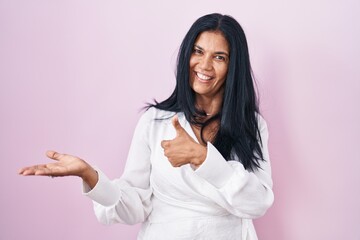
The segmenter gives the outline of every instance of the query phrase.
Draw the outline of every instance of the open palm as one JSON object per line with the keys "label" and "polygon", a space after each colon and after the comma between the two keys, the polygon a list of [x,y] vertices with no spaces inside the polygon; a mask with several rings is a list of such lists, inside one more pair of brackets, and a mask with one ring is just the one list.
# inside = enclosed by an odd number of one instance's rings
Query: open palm
{"label": "open palm", "polygon": [[24,175],[37,175],[52,176],[56,177],[61,176],[82,176],[83,172],[87,169],[88,165],[85,161],[77,157],[70,155],[66,154],[62,154],[52,151],[47,151],[46,155],[50,158],[57,161],[55,162],[45,164],[35,165],[28,167],[23,168],[19,170],[19,174]]}

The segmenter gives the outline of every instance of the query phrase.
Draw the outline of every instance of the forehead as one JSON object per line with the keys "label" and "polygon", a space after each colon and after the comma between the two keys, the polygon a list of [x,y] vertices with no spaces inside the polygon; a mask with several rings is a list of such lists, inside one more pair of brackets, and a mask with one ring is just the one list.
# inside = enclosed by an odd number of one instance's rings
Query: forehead
{"label": "forehead", "polygon": [[218,52],[220,51],[229,53],[229,45],[227,41],[221,32],[217,31],[205,31],[205,32],[200,33],[195,42],[195,46],[196,45],[202,48],[207,51],[211,51]]}

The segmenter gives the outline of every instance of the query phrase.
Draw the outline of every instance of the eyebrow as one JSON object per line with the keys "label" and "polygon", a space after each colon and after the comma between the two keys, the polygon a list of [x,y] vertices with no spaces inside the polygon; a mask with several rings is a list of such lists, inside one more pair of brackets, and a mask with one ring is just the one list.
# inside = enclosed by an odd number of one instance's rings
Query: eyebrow
{"label": "eyebrow", "polygon": [[[218,51],[214,53],[216,54],[220,54],[228,56],[230,55],[226,52]],[[198,45],[195,44],[194,47],[199,49],[203,51],[204,51],[204,49]]]}

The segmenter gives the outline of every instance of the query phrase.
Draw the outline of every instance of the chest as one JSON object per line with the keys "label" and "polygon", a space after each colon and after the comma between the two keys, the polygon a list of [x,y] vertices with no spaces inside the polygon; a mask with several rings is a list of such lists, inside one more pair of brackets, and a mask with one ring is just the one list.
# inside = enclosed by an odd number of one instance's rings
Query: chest
{"label": "chest", "polygon": [[[153,189],[155,195],[157,194],[163,196],[165,196],[170,199],[174,199],[185,202],[189,202],[194,200],[196,194],[189,187],[184,180],[184,169],[187,166],[177,167],[173,167],[170,163],[167,158],[164,154],[164,150],[161,146],[161,141],[174,139],[176,136],[176,132],[170,121],[163,121],[160,126],[155,127],[152,131],[151,135],[152,137],[150,146],[151,150],[150,163],[151,161],[151,168],[150,183]],[[196,134],[192,129],[190,125],[182,122],[182,125],[187,132],[191,137],[196,138]]]}
{"label": "chest", "polygon": [[202,127],[194,125],[190,125],[190,127],[193,133],[196,138],[197,142],[204,146],[206,146],[207,141],[208,142],[212,142],[213,143],[217,133],[219,124],[219,123],[215,121],[210,123],[209,124],[202,128]]}

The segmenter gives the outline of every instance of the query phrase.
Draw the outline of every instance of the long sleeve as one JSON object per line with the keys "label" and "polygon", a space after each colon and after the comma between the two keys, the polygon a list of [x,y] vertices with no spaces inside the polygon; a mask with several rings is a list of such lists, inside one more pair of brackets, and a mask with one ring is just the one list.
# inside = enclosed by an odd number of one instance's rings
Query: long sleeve
{"label": "long sleeve", "polygon": [[270,163],[268,151],[268,131],[266,122],[260,117],[260,131],[262,142],[262,150],[265,161],[261,161],[261,168],[254,172],[250,172],[244,169],[243,165],[238,161],[226,161],[214,146],[208,142],[208,153],[205,161],[198,169],[194,171],[189,167],[183,167],[183,178],[190,188],[202,195],[210,199],[233,215],[243,218],[256,218],[262,216],[273,203],[274,197],[272,190],[272,184]]}
{"label": "long sleeve", "polygon": [[94,207],[95,213],[99,221],[104,224],[121,223],[133,224],[143,222],[148,216],[152,210],[151,201],[152,190],[149,183],[150,175],[150,149],[148,143],[148,130],[149,118],[146,112],[140,119],[135,130],[124,171],[123,175],[118,179],[110,181],[101,170],[96,168],[99,178],[98,182],[94,188],[90,190],[87,185],[83,182],[83,193],[94,201]]}

